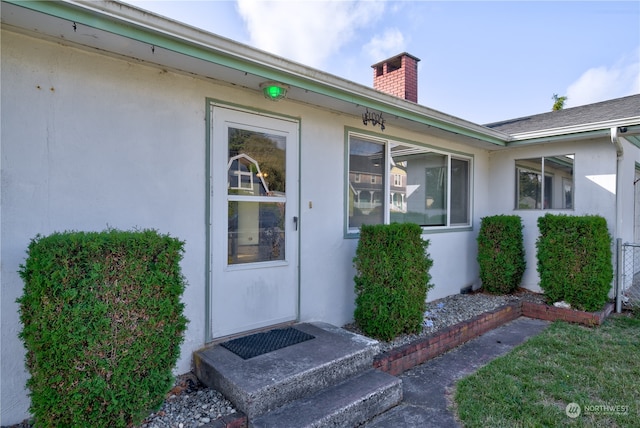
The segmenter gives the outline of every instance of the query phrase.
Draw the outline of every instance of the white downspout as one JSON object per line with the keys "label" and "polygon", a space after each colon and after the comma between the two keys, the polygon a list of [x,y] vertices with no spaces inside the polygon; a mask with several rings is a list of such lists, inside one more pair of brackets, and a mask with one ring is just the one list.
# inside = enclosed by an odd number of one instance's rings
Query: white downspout
{"label": "white downspout", "polygon": [[621,193],[622,187],[622,179],[621,175],[623,154],[624,153],[622,143],[619,137],[619,127],[611,127],[610,131],[612,144],[615,146],[617,155],[616,166],[616,203],[615,207],[616,213],[616,217],[613,242],[616,242],[616,259],[615,290],[616,300],[615,309],[617,313],[621,313],[621,288],[619,270],[621,266],[619,258],[621,253],[617,249],[618,240],[622,226],[622,197]]}
{"label": "white downspout", "polygon": [[[622,144],[619,139],[619,128],[617,127],[611,127],[611,139],[612,145],[613,143],[616,148],[617,156],[619,161],[623,156],[623,148]],[[625,132],[626,128],[621,131]]]}

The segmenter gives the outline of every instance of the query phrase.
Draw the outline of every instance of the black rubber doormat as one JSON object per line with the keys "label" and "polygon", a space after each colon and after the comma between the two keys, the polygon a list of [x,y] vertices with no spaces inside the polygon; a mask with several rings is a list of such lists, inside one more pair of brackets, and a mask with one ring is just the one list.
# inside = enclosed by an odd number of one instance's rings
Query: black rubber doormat
{"label": "black rubber doormat", "polygon": [[282,329],[276,329],[247,336],[221,343],[222,346],[244,359],[248,359],[296,344],[315,338],[316,337],[291,327]]}

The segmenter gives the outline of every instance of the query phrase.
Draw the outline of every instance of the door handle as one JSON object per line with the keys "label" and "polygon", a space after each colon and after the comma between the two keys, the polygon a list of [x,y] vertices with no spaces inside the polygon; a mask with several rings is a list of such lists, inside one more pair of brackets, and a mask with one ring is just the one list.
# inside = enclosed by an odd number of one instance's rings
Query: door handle
{"label": "door handle", "polygon": [[295,229],[296,232],[298,229],[298,218],[299,217],[295,216],[293,218]]}

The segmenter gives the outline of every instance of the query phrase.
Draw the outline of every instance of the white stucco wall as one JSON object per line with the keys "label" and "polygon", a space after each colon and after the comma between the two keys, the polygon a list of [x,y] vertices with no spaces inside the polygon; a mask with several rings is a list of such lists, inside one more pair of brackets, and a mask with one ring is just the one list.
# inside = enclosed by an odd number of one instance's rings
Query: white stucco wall
{"label": "white stucco wall", "polygon": [[[0,218],[1,254],[2,355],[1,366],[1,425],[15,424],[28,416],[24,350],[17,336],[21,328],[15,301],[22,293],[22,282],[17,273],[30,240],[38,234],[46,235],[56,231],[153,228],[186,241],[182,270],[189,284],[183,297],[190,322],[175,373],[190,371],[192,353],[205,342],[206,208],[206,97],[301,119],[300,172],[300,320],[305,321],[320,320],[341,325],[353,319],[353,258],[358,240],[344,237],[345,126],[364,129],[360,118],[320,110],[288,100],[277,104],[264,99],[258,91],[241,89],[79,49],[3,30],[1,71],[2,99],[1,163],[2,169]],[[483,151],[439,139],[388,127],[384,135],[434,145],[474,156],[474,183],[475,189],[474,230],[424,235],[432,241],[429,251],[434,261],[431,300],[458,292],[463,287],[477,282],[474,244],[479,220],[487,206],[487,154]]]}
{"label": "white stucco wall", "polygon": [[22,282],[17,273],[30,240],[36,235],[68,230],[103,230],[108,227],[123,229],[153,228],[186,241],[182,270],[189,282],[184,298],[190,323],[178,369],[189,371],[192,350],[202,345],[204,322],[204,222],[205,204],[203,96],[209,88],[201,81],[45,42],[3,31],[2,36],[2,352],[2,425],[18,422],[26,415],[28,400],[23,389],[27,376],[23,367],[24,352],[16,334],[20,329],[15,299],[22,294]]}
{"label": "white stucco wall", "polygon": [[[640,163],[640,149],[623,138],[620,139],[623,149],[623,155],[619,162],[620,177],[619,182],[620,195],[619,202],[622,208],[618,216],[618,224],[617,237],[621,239],[621,244],[630,243],[640,244],[640,182],[634,183],[637,178],[636,171]],[[635,274],[640,270],[640,260],[638,248],[630,247],[623,247],[625,251],[621,251],[620,271],[617,276],[621,290],[625,290],[632,286]]]}
{"label": "white stucco wall", "polygon": [[640,181],[634,185],[636,170],[637,166],[640,165],[640,148],[630,143],[623,137],[621,139],[623,150],[623,155],[619,162],[620,173],[619,186],[621,194],[619,200],[621,207],[621,213],[618,220],[618,226],[617,237],[621,238],[623,242],[631,242],[640,243],[640,234],[636,235],[635,229],[640,227],[640,210],[635,207],[639,202],[636,197],[636,188],[640,188]]}
{"label": "white stucco wall", "polygon": [[[536,248],[535,244],[539,233],[537,223],[538,218],[548,213],[574,215],[598,214],[606,219],[611,235],[614,236],[616,221],[616,153],[615,148],[607,139],[599,139],[567,143],[556,143],[534,146],[524,146],[508,150],[493,152],[490,157],[490,215],[505,214],[519,215],[522,219],[527,268],[523,277],[522,286],[535,291],[540,291],[537,269]],[[521,159],[562,155],[574,154],[574,210],[515,210],[515,160]]]}

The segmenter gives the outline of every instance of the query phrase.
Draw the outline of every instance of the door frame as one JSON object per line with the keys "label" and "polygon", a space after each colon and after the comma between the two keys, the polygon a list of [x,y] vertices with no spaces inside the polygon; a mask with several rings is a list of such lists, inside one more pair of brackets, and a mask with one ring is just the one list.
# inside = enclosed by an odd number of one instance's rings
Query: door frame
{"label": "door frame", "polygon": [[[207,97],[205,108],[206,115],[205,148],[205,171],[206,175],[205,196],[205,231],[206,235],[205,258],[205,330],[205,343],[220,341],[220,337],[214,338],[212,328],[213,317],[211,303],[214,283],[212,266],[213,248],[212,213],[213,193],[213,162],[212,158],[213,130],[213,113],[215,108],[222,108],[248,114],[252,114],[274,119],[287,121],[295,123],[297,127],[297,158],[295,162],[297,166],[297,176],[295,180],[297,187],[297,202],[292,205],[298,218],[298,227],[295,239],[297,240],[297,253],[291,261],[296,264],[296,284],[297,300],[295,310],[295,318],[292,322],[297,322],[300,318],[300,301],[301,297],[300,274],[301,222],[301,182],[300,178],[301,174],[301,118],[272,112],[237,104],[227,102]],[[240,334],[229,335],[236,336]]]}

